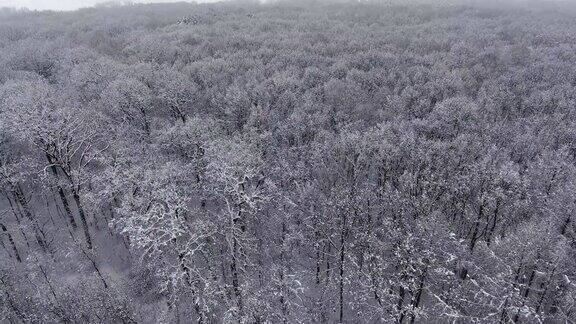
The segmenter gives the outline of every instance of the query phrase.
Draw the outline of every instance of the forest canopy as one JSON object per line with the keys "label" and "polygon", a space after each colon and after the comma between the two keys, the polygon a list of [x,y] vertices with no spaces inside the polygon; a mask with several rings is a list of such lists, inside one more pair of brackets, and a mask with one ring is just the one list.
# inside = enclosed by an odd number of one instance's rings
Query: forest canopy
{"label": "forest canopy", "polygon": [[434,5],[363,2],[276,2],[264,4],[245,1],[208,4],[184,3],[96,7],[69,12],[0,10],[0,323],[573,323],[576,317],[576,13],[569,3],[538,6],[459,4]]}

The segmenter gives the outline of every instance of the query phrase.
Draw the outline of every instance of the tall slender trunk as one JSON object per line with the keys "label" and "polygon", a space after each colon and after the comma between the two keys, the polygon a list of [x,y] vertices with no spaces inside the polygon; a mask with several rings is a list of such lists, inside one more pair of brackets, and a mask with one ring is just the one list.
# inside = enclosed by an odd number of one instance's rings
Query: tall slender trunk
{"label": "tall slender trunk", "polygon": [[474,249],[478,239],[482,236],[478,234],[480,225],[480,220],[482,219],[484,212],[484,202],[480,205],[479,212],[477,218],[475,222],[474,229],[472,233],[472,235],[469,248],[472,253]]}
{"label": "tall slender trunk", "polygon": [[508,303],[508,298],[506,298],[506,299],[503,306],[502,311],[499,322],[501,324],[505,323],[507,317],[508,317],[507,313]]}
{"label": "tall slender trunk", "polygon": [[76,188],[72,188],[72,194],[75,202],[77,206],[78,211],[82,224],[83,232],[84,230],[85,239],[88,249],[92,249],[92,242],[91,237],[89,231],[88,224],[85,215],[84,210],[82,206],[78,192]]}
{"label": "tall slender trunk", "polygon": [[491,226],[487,227],[487,228],[486,240],[489,247],[492,242],[492,237],[494,233],[496,227],[498,216],[500,204],[500,200],[498,198],[496,201],[496,205],[495,209]]}
{"label": "tall slender trunk", "polygon": [[405,311],[402,309],[405,297],[405,290],[403,286],[401,284],[399,287],[399,298],[397,306],[397,309],[400,313],[397,323],[402,323],[404,319],[405,315]]}
{"label": "tall slender trunk", "polygon": [[233,292],[237,303],[239,315],[239,321],[241,321],[243,314],[243,304],[242,295],[240,289],[238,265],[239,247],[238,240],[236,236],[236,228],[238,224],[239,220],[241,216],[241,211],[238,211],[237,217],[232,220],[232,258],[230,268],[232,279]]}
{"label": "tall slender trunk", "polygon": [[149,140],[149,138],[151,134],[150,127],[150,123],[147,116],[146,112],[144,108],[140,107],[139,109],[142,115],[143,119],[142,125],[147,136]]}
{"label": "tall slender trunk", "polygon": [[0,223],[0,228],[7,236],[9,242],[14,252],[16,258],[18,262],[22,262],[22,260],[20,256],[20,254],[17,248],[13,238],[11,234],[8,231],[4,224]]}
{"label": "tall slender trunk", "polygon": [[58,185],[57,188],[58,194],[70,223],[74,229],[77,228],[77,224],[74,217],[69,205],[69,203],[62,187]]}
{"label": "tall slender trunk", "polygon": [[327,240],[326,241],[326,249],[327,249],[325,253],[326,259],[326,276],[325,281],[326,285],[328,285],[331,279],[332,274],[332,270],[330,260],[332,249],[331,243],[329,239]]}
{"label": "tall slender trunk", "polygon": [[420,280],[418,289],[416,295],[413,299],[412,304],[412,311],[411,315],[410,322],[412,324],[415,322],[416,315],[414,312],[415,309],[419,307],[422,298],[424,285],[427,272],[427,267],[426,267],[420,277]]}
{"label": "tall slender trunk", "polygon": [[[7,289],[5,290],[4,291],[4,295],[5,293],[8,308],[13,311],[16,315],[23,323],[26,322],[27,317],[26,315],[26,311],[19,309],[17,304],[15,304],[13,299],[10,293],[11,293],[12,289]],[[0,282],[3,286],[8,287],[7,283],[2,279],[2,276],[0,276]]]}
{"label": "tall slender trunk", "polygon": [[178,255],[180,265],[180,269],[184,272],[186,280],[186,284],[190,289],[194,299],[194,309],[197,315],[197,323],[200,324],[204,323],[204,315],[202,311],[201,307],[198,301],[198,296],[193,286],[192,279],[190,273],[190,269],[185,263],[185,256],[183,252],[180,252]]}
{"label": "tall slender trunk", "polygon": [[[531,288],[532,283],[533,283],[536,272],[536,268],[534,268],[531,273],[528,283],[522,295],[523,299],[522,306],[524,306],[529,295]],[[521,307],[519,307],[515,315],[513,322],[518,323]]]}
{"label": "tall slender trunk", "polygon": [[25,241],[27,247],[30,248],[30,245],[29,240],[25,232],[21,223],[21,218],[20,220],[19,214],[12,201],[8,193],[8,191],[6,191],[6,197],[12,212],[15,218],[18,225],[18,227]]}
{"label": "tall slender trunk", "polygon": [[[57,184],[56,188],[66,214],[72,227],[75,229],[77,228],[77,224],[69,206],[69,203],[67,199],[63,189],[60,185],[61,184]],[[48,154],[45,155],[47,159],[50,164],[50,169],[56,180],[58,181],[58,172],[56,166],[52,157]]]}
{"label": "tall slender trunk", "polygon": [[39,265],[38,266],[47,284],[54,299],[56,303],[58,303],[58,299],[53,286],[50,280],[49,279],[47,274],[45,270],[40,264],[38,261],[39,260],[36,260]]}
{"label": "tall slender trunk", "polygon": [[538,314],[542,306],[547,293],[550,286],[550,284],[554,276],[556,270],[556,266],[555,265],[546,281],[545,283],[544,280],[540,286],[540,297],[535,312]]}
{"label": "tall slender trunk", "polygon": [[343,316],[344,294],[344,273],[345,251],[345,241],[347,221],[347,217],[346,213],[344,213],[342,226],[340,234],[340,245],[339,280],[339,323],[343,323]]}
{"label": "tall slender trunk", "polygon": [[316,284],[319,285],[320,283],[321,264],[320,252],[320,248],[318,247],[317,246],[316,257],[316,269],[315,274]]}
{"label": "tall slender trunk", "polygon": [[230,266],[232,278],[232,282],[233,290],[237,302],[240,319],[243,315],[243,305],[242,298],[239,285],[239,280],[237,260],[238,254],[238,243],[236,238],[234,236],[233,241],[233,250],[232,261]]}
{"label": "tall slender trunk", "polygon": [[571,218],[572,217],[568,216],[562,225],[560,231],[561,235],[565,235],[568,228],[569,223],[570,225]]}
{"label": "tall slender trunk", "polygon": [[109,287],[101,272],[96,263],[94,259],[82,248],[80,248],[80,249],[84,255],[90,262],[95,270],[97,275],[103,284],[104,288],[108,289],[107,288]]}
{"label": "tall slender trunk", "polygon": [[171,109],[174,116],[178,121],[178,119],[184,124],[185,124],[187,119],[186,116],[178,106],[173,104],[172,106],[171,104]]}
{"label": "tall slender trunk", "polygon": [[29,219],[32,224],[33,229],[36,240],[39,246],[42,250],[46,251],[48,247],[44,235],[43,231],[41,230],[37,220],[32,213],[27,201],[22,190],[20,186],[16,186],[13,190],[13,194],[18,204],[21,208],[25,216]]}
{"label": "tall slender trunk", "polygon": [[288,315],[288,307],[285,294],[286,290],[285,273],[287,265],[286,254],[287,253],[286,238],[287,231],[285,222],[283,220],[282,225],[282,234],[281,257],[281,268],[279,272],[280,281],[282,285],[281,290],[280,303],[283,316],[283,324],[287,323]]}

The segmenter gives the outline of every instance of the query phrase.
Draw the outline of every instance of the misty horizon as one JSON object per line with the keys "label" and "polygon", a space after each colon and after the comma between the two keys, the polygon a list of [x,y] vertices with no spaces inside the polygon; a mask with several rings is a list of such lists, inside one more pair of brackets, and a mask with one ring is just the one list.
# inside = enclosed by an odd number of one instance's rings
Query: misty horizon
{"label": "misty horizon", "polygon": [[99,0],[0,0],[0,8],[4,7],[11,8],[35,10],[71,11],[84,8],[88,8],[100,5],[111,4],[133,3],[136,4],[158,4],[165,3],[188,2],[207,3],[220,1],[218,0],[182,0],[178,1],[172,0],[132,0],[128,1],[118,0],[107,1]]}
{"label": "misty horizon", "polygon": [[[129,4],[160,4],[164,3],[168,4],[181,2],[198,3],[235,2],[233,0],[0,0],[0,8],[6,8],[25,9],[43,11],[43,10],[66,11],[72,11],[85,8],[90,8],[103,5],[118,4],[124,5]],[[521,3],[529,4],[556,3],[565,3],[576,4],[576,0],[480,0],[411,0],[407,1],[399,0],[375,0],[374,3],[393,3],[401,5],[407,5],[411,3],[419,3],[439,5],[455,4],[476,5],[488,4],[495,5],[499,4],[506,5]],[[361,0],[334,0],[335,3],[342,2],[349,2],[368,3],[372,0],[367,1]],[[258,0],[263,3],[269,2],[266,0]],[[321,0],[329,3],[331,0]],[[290,2],[290,0],[280,0],[286,2]],[[315,0],[310,1],[315,3]]]}

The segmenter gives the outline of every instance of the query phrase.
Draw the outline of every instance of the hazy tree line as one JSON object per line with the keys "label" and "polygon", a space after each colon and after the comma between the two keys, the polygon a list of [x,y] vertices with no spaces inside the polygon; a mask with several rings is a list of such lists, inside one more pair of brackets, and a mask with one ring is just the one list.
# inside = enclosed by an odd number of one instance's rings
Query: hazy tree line
{"label": "hazy tree line", "polygon": [[0,322],[61,323],[231,323],[425,323],[574,323],[576,317],[576,16],[569,6],[538,9],[470,6],[391,6],[383,4],[278,3],[263,5],[246,2],[208,5],[174,4],[87,9],[68,13],[3,11],[0,23]]}

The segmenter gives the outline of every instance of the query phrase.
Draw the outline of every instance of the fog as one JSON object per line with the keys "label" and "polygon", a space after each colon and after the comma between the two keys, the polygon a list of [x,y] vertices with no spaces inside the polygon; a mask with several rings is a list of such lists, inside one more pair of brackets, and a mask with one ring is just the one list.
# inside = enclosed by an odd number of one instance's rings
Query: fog
{"label": "fog", "polygon": [[[4,7],[19,8],[27,8],[33,10],[50,10],[67,11],[94,6],[99,4],[112,3],[116,2],[120,3],[124,2],[133,3],[156,3],[191,2],[208,3],[220,1],[218,0],[131,0],[127,1],[117,0],[113,0],[109,1],[105,0],[0,0],[0,8]],[[575,0],[410,0],[410,2],[440,3],[444,4],[453,3],[465,3],[474,5],[481,4],[504,4],[521,3],[526,4],[549,3],[575,3]],[[386,2],[397,2],[406,4],[408,1],[386,0]]]}
{"label": "fog", "polygon": [[[0,0],[0,7],[5,7],[26,8],[34,10],[73,10],[86,7],[90,7],[108,1],[96,0]],[[160,3],[177,2],[172,0],[136,0],[130,2],[141,3]],[[216,2],[213,0],[201,0],[195,2]]]}

